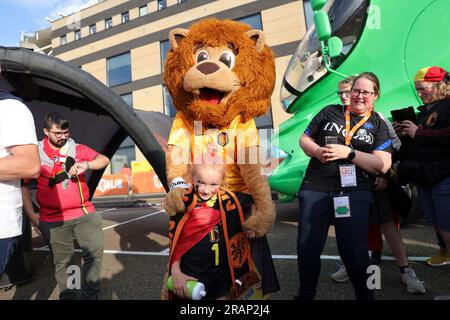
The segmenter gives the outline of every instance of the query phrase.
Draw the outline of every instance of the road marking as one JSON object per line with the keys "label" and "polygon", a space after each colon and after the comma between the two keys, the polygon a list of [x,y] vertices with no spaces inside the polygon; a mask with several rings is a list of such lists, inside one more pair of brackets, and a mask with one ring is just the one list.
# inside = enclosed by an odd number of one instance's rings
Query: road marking
{"label": "road marking", "polygon": [[105,210],[97,211],[97,213],[101,213],[106,212],[113,211],[119,208],[116,207],[114,208],[107,209]]}
{"label": "road marking", "polygon": [[[135,251],[108,250],[104,250],[104,253],[109,254],[137,255],[148,256],[169,256],[169,250],[168,248],[164,250],[159,252]],[[296,260],[298,255],[272,255],[272,258],[276,260]],[[409,262],[410,261],[423,262],[429,259],[431,257],[425,257],[412,256],[408,257]],[[321,255],[321,260],[340,260],[340,256]],[[396,261],[395,257],[391,256],[382,256],[380,260],[392,261]],[[32,250],[37,251],[49,251],[48,245],[44,247],[35,248]],[[75,249],[75,252],[82,252],[81,249]]]}
{"label": "road marking", "polygon": [[169,248],[167,248],[163,250],[159,253],[163,254],[167,254],[168,256],[169,252]]}
{"label": "road marking", "polygon": [[149,217],[162,212],[165,212],[165,210],[159,210],[161,211],[154,212],[150,214],[149,214],[136,218],[126,221],[110,226],[103,228],[103,230],[111,229],[112,228],[125,224],[132,222]]}
{"label": "road marking", "polygon": [[[295,260],[297,259],[297,255],[272,255],[273,260],[274,259],[283,260]],[[320,256],[321,260],[341,260],[340,256],[338,255],[332,256],[334,255],[322,255]],[[407,257],[409,261],[413,261],[422,262],[427,260],[431,257],[429,257],[428,257],[408,256],[410,257]],[[396,260],[396,258],[392,256],[383,256],[382,255],[381,260],[385,260],[394,261]]]}
{"label": "road marking", "polygon": [[[103,253],[117,255],[115,254],[130,255],[153,256],[168,256],[168,252],[165,252],[165,250],[161,252],[156,252],[136,251],[131,251],[111,250],[104,250]],[[44,246],[46,247],[34,248],[32,249],[35,251],[50,251],[49,246]],[[74,252],[80,253],[83,251],[80,249],[74,249]]]}

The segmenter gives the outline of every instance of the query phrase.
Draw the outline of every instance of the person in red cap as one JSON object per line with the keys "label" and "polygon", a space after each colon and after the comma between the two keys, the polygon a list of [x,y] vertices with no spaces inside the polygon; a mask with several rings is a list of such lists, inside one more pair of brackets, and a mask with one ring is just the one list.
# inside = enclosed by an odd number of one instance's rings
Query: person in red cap
{"label": "person in red cap", "polygon": [[401,155],[401,161],[398,167],[399,176],[418,186],[420,202],[429,223],[435,227],[436,231],[442,238],[447,248],[447,254],[441,252],[440,265],[450,264],[450,200],[450,151],[450,75],[441,67],[434,66],[422,68],[416,72],[414,82],[417,93],[424,105],[418,107],[417,123],[407,120],[394,124],[394,128],[402,140]]}

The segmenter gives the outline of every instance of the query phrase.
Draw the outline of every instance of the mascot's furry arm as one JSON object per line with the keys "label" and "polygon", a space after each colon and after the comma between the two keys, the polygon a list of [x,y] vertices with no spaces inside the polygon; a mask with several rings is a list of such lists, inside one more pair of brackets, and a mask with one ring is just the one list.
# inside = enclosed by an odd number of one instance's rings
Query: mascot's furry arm
{"label": "mascot's furry arm", "polygon": [[183,200],[183,196],[185,192],[187,187],[186,183],[190,181],[190,174],[188,171],[189,166],[184,163],[177,161],[173,158],[177,156],[177,146],[169,145],[168,148],[168,152],[166,153],[167,181],[169,182],[170,192],[166,196],[163,203],[165,210],[171,217],[177,213],[184,212],[186,208]]}
{"label": "mascot's furry arm", "polygon": [[[256,237],[260,237],[268,233],[271,229],[275,220],[275,206],[271,197],[271,191],[266,176],[262,174],[261,162],[259,158],[256,164],[251,164],[252,161],[247,158],[244,164],[240,164],[239,167],[241,174],[256,205],[252,207],[252,212],[243,225],[244,230],[250,230],[255,232]],[[246,148],[246,155],[252,155],[252,157],[259,154],[259,147]]]}

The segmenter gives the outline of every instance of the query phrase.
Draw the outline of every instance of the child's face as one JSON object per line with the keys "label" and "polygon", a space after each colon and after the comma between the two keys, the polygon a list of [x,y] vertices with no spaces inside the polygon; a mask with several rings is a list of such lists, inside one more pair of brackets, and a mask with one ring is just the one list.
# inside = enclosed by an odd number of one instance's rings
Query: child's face
{"label": "child's face", "polygon": [[345,106],[349,105],[350,101],[350,99],[351,85],[347,84],[341,85],[341,83],[338,87],[339,97],[341,101],[341,103]]}
{"label": "child's face", "polygon": [[217,193],[223,179],[223,173],[218,171],[211,168],[205,168],[197,167],[197,168],[193,176],[194,187],[197,194],[202,200],[209,200],[213,195]]}

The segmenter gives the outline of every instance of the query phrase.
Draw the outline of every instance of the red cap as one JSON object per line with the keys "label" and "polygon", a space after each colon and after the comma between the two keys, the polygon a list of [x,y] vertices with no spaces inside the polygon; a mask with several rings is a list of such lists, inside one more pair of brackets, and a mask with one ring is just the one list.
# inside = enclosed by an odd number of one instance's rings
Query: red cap
{"label": "red cap", "polygon": [[431,66],[433,67],[426,67],[421,69],[416,73],[414,81],[439,82],[441,81],[445,78],[446,72],[443,68],[435,66]]}

